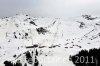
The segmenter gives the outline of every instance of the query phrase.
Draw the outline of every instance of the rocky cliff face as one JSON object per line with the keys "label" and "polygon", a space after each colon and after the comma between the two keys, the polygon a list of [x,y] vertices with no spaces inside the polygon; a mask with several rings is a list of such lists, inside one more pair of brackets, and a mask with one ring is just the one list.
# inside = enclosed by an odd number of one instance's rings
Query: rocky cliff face
{"label": "rocky cliff face", "polygon": [[0,19],[0,66],[75,66],[73,62],[69,60],[70,55],[76,55],[79,51],[83,50],[87,50],[87,51],[94,48],[100,48],[100,18],[98,17],[93,17],[89,15],[83,15],[79,17],[75,18],[73,18],[73,20],[64,21],[63,19],[58,18],[40,17],[31,17],[27,15],[24,15],[20,14],[22,15],[18,15],[11,17],[7,17]]}

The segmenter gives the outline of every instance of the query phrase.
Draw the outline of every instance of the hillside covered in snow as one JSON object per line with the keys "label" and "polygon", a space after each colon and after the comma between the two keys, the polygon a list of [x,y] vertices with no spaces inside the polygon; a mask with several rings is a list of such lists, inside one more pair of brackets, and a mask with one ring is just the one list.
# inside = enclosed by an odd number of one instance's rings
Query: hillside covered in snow
{"label": "hillside covered in snow", "polygon": [[100,47],[100,17],[97,17],[89,15],[83,15],[79,17],[75,18],[72,19],[74,20],[69,20],[65,21],[65,20],[59,18],[41,17],[29,17],[31,16],[20,14],[22,15],[17,15],[12,17],[8,17],[2,18],[0,20],[0,66],[75,66],[72,61],[69,60],[70,55],[76,55],[79,51],[83,50],[87,50],[88,51],[91,49],[97,48],[98,50]]}

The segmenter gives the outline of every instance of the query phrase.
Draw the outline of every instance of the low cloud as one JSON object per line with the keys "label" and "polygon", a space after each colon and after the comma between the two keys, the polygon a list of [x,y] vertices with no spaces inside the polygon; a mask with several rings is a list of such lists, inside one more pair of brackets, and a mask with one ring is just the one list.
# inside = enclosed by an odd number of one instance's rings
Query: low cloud
{"label": "low cloud", "polygon": [[34,16],[41,16],[39,15],[44,16],[61,16],[66,17],[77,16],[83,14],[94,14],[99,15],[100,10],[99,5],[100,7],[100,0],[0,0],[0,14],[1,18],[3,16],[8,16],[13,15],[17,13],[25,13],[30,14]]}

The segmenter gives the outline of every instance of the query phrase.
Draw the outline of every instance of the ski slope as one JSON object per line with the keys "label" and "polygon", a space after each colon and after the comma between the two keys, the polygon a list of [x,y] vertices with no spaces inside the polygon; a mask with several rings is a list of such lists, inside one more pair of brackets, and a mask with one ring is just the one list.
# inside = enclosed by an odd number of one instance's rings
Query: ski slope
{"label": "ski slope", "polygon": [[[25,66],[23,65],[27,64],[27,66],[63,66],[76,66],[69,60],[69,56],[71,55],[74,55],[80,51],[86,49],[84,50],[88,50],[94,48],[100,48],[100,18],[98,17],[89,17],[88,19],[86,15],[85,15],[75,18],[72,19],[74,20],[68,20],[66,21],[60,18],[42,17],[31,17],[27,15],[21,14],[20,15],[16,15],[12,17],[8,17],[2,18],[0,20],[0,66],[5,66],[4,61],[10,61],[14,63],[18,62],[20,59],[20,61],[22,64],[22,66]],[[32,60],[31,58],[32,63],[29,63],[26,59],[26,53],[29,52],[30,52],[31,56]],[[36,65],[34,65],[36,59],[38,60],[38,64]],[[93,18],[95,19],[92,19]],[[36,54],[37,53],[39,54]]]}

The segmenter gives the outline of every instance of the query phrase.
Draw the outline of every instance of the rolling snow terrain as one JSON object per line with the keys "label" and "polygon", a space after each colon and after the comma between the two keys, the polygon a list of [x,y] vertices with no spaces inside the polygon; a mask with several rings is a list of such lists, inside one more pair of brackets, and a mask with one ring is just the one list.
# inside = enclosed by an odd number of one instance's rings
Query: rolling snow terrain
{"label": "rolling snow terrain", "polygon": [[76,55],[79,51],[83,50],[87,50],[88,51],[95,48],[98,49],[100,48],[100,18],[98,17],[93,17],[89,15],[83,15],[79,17],[75,18],[73,18],[73,20],[64,21],[64,20],[59,18],[41,17],[31,17],[27,15],[20,14],[12,17],[8,17],[2,18],[0,20],[0,66],[75,66],[75,65],[72,61],[68,60],[70,59],[70,56]]}

